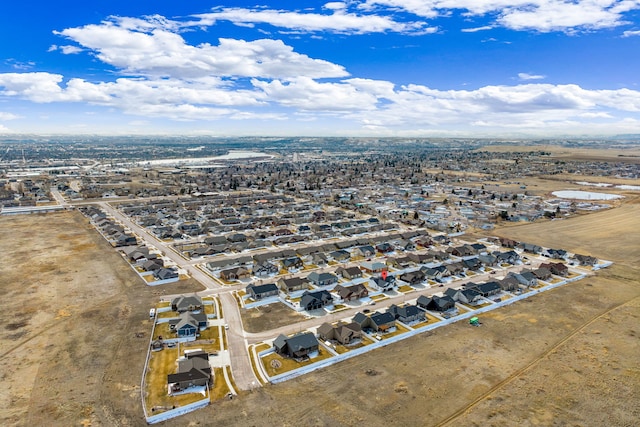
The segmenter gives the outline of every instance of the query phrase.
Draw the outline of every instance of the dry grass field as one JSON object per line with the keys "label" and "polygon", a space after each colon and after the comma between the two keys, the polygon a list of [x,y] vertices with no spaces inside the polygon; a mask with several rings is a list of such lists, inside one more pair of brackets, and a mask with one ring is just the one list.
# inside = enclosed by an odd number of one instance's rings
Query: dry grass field
{"label": "dry grass field", "polygon": [[0,399],[0,425],[49,425],[72,426],[87,420],[95,425],[130,425],[142,420],[139,386],[151,329],[148,310],[161,295],[200,290],[201,286],[191,281],[155,288],[147,287],[119,254],[97,233],[91,230],[87,220],[79,212],[64,212],[42,215],[27,215],[0,217],[0,272],[3,301],[0,313],[0,353],[2,357]]}
{"label": "dry grass field", "polygon": [[[482,327],[475,328],[462,321],[394,344],[281,384],[269,385],[231,400],[219,400],[209,407],[168,422],[164,425],[319,426],[445,425],[464,426],[638,425],[640,408],[640,372],[638,368],[640,305],[640,199],[628,196],[617,208],[564,220],[500,227],[492,233],[592,255],[616,262],[593,277],[555,289],[481,316]],[[192,282],[148,288],[114,250],[75,212],[50,214],[0,217],[0,272],[4,294],[0,347],[3,356],[0,425],[74,426],[88,420],[93,426],[143,425],[139,386],[151,328],[147,311],[161,295],[199,290]],[[258,321],[251,327],[245,313],[244,324],[256,331],[267,327]]]}

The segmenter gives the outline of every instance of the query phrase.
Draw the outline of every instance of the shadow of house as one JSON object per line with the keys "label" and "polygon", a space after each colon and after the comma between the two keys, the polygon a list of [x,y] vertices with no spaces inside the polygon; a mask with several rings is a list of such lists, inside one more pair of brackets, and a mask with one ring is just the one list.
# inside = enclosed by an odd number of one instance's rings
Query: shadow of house
{"label": "shadow of house", "polygon": [[319,343],[314,334],[310,332],[306,332],[295,335],[291,337],[287,337],[284,335],[279,335],[273,342],[274,349],[279,354],[293,358],[301,358],[306,357],[310,354],[319,351]]}

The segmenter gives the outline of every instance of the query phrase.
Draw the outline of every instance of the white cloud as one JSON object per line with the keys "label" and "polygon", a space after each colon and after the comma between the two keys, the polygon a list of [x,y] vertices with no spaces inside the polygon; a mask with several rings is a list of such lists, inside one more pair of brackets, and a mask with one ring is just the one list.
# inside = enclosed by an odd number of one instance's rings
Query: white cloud
{"label": "white cloud", "polygon": [[518,77],[519,79],[524,81],[533,80],[539,80],[547,78],[545,77],[547,76],[527,73],[518,73]]}
{"label": "white cloud", "polygon": [[302,75],[314,78],[343,77],[348,74],[342,66],[294,52],[292,47],[286,45],[280,40],[265,39],[250,41],[221,38],[217,47],[206,43],[195,46],[190,45],[178,34],[161,29],[154,29],[149,32],[143,32],[119,26],[112,22],[106,22],[101,24],[66,29],[57,33],[68,38],[93,51],[99,60],[121,69],[124,73],[151,76],[194,78],[209,76],[255,77],[268,78],[285,78]]}
{"label": "white cloud", "polygon": [[76,46],[70,45],[59,46],[54,44],[49,47],[48,52],[53,52],[58,50],[62,52],[64,54],[77,54],[84,51],[83,50],[83,49]]}
{"label": "white cloud", "polygon": [[494,28],[493,26],[488,25],[486,26],[477,27],[471,28],[466,28],[461,30],[462,32],[471,33],[490,30]]}
{"label": "white cloud", "polygon": [[5,126],[0,124],[0,133],[14,133],[13,131]]}
{"label": "white cloud", "polygon": [[383,32],[416,33],[421,34],[435,32],[436,28],[431,28],[424,22],[398,22],[387,16],[371,14],[363,15],[352,13],[346,11],[346,4],[334,2],[325,4],[325,8],[330,10],[331,14],[323,14],[308,12],[300,12],[281,10],[234,8],[216,8],[210,13],[194,15],[199,20],[184,25],[200,25],[209,26],[213,25],[218,21],[230,21],[236,25],[259,24],[267,24],[278,27],[305,32],[315,32],[320,31],[350,34],[359,34]]}
{"label": "white cloud", "polygon": [[20,118],[22,117],[15,114],[6,112],[4,112],[0,111],[0,121],[4,121],[15,120]]}
{"label": "white cloud", "polygon": [[570,32],[583,29],[594,29],[611,28],[625,24],[625,13],[640,9],[640,2],[632,0],[575,0],[571,1],[561,0],[366,0],[362,8],[369,10],[384,7],[400,9],[427,18],[434,18],[440,16],[446,16],[456,10],[463,11],[466,15],[497,17],[495,24],[515,30],[532,30],[544,32],[555,31],[565,31]]}
{"label": "white cloud", "polygon": [[623,37],[627,37],[640,36],[640,30],[629,30],[623,32]]}

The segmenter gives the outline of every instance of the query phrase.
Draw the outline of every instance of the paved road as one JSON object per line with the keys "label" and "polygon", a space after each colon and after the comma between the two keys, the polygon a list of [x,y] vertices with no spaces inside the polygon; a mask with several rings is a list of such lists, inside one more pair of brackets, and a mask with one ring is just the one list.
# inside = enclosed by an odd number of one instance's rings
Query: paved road
{"label": "paved road", "polygon": [[219,295],[224,318],[230,328],[226,330],[232,370],[234,380],[238,388],[242,390],[247,390],[258,387],[259,383],[254,374],[249,356],[247,342],[244,335],[244,330],[241,318],[235,298],[231,293],[227,292]]}
{"label": "paved road", "polygon": [[[403,302],[416,299],[422,295],[430,296],[437,293],[442,292],[449,288],[459,288],[465,283],[472,281],[485,281],[494,276],[489,273],[483,273],[472,277],[454,281],[443,285],[442,287],[437,286],[418,290],[405,294],[399,292],[385,300],[377,301],[374,306],[364,304],[360,306],[313,318],[267,331],[256,333],[245,332],[248,343],[255,343],[274,338],[280,334],[288,335],[311,328],[319,326],[325,322],[331,323],[343,319],[352,318],[356,313],[366,309],[373,311],[385,311],[387,307],[393,304],[402,304]],[[517,266],[507,271],[518,271],[522,266]],[[507,274],[506,270],[497,274],[499,278]]]}
{"label": "paved road", "polygon": [[247,390],[257,387],[259,383],[255,377],[249,357],[247,345],[243,332],[242,322],[237,304],[234,297],[229,293],[233,290],[242,286],[221,288],[212,278],[194,266],[187,263],[185,259],[173,251],[163,242],[105,202],[98,203],[104,211],[119,221],[138,235],[143,240],[159,249],[163,254],[174,262],[179,267],[187,271],[191,277],[203,284],[209,290],[198,293],[202,295],[219,294],[224,319],[229,326],[227,333],[227,341],[234,381],[237,387],[242,390]]}

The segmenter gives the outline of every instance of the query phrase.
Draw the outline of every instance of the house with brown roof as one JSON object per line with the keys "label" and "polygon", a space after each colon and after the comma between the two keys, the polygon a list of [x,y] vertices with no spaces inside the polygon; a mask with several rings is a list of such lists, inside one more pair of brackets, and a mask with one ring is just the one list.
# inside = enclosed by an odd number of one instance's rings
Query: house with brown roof
{"label": "house with brown roof", "polygon": [[322,340],[329,341],[336,341],[343,345],[347,345],[359,340],[362,338],[362,330],[361,325],[355,322],[347,323],[340,322],[334,326],[328,323],[323,323],[317,330],[319,336]]}
{"label": "house with brown roof", "polygon": [[347,287],[342,285],[338,285],[334,287],[333,291],[337,294],[340,299],[344,301],[349,301],[356,300],[362,298],[368,297],[369,293],[368,289],[362,284],[355,284]]}

